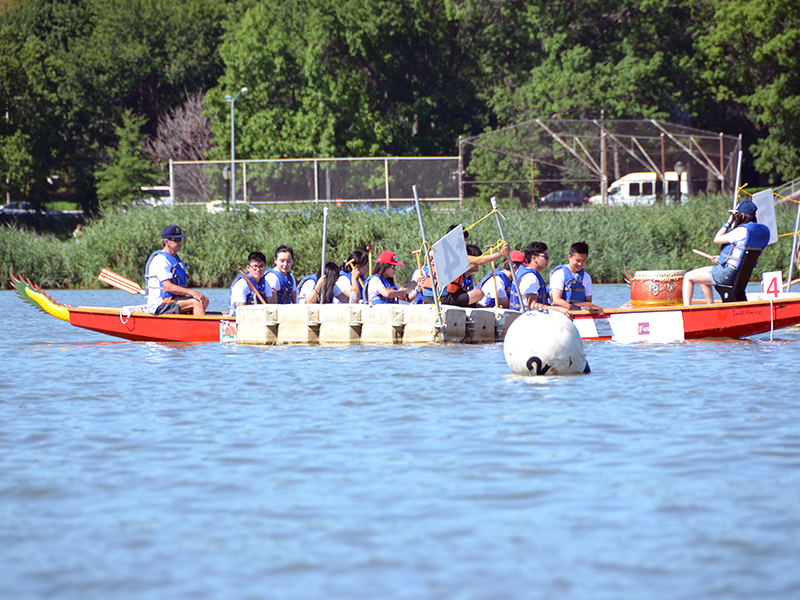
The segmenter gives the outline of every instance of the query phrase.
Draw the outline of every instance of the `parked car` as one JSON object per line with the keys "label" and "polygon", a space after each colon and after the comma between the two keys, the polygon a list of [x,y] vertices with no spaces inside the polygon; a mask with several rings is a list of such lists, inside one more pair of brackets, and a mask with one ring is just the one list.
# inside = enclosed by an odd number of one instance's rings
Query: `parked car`
{"label": "parked car", "polygon": [[36,211],[34,207],[28,202],[11,202],[0,207],[0,211],[4,214],[10,214],[15,215],[35,213]]}
{"label": "parked car", "polygon": [[10,202],[10,203],[0,206],[0,214],[7,215],[21,215],[36,214],[38,213],[48,215],[55,215],[60,214],[60,211],[55,210],[43,209],[39,211],[31,204],[27,202]]}
{"label": "parked car", "polygon": [[549,193],[540,200],[540,206],[548,208],[567,207],[580,207],[588,205],[590,196],[589,192],[582,190],[560,190]]}

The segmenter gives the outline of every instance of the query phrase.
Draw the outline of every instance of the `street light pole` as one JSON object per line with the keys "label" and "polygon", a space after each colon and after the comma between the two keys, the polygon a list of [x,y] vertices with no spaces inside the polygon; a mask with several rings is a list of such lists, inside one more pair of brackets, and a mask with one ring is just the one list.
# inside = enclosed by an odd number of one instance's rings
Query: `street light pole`
{"label": "street light pole", "polygon": [[231,170],[230,174],[231,188],[231,192],[230,197],[231,203],[235,204],[235,196],[236,192],[235,183],[235,154],[234,121],[234,104],[239,95],[245,94],[249,91],[247,87],[242,87],[236,95],[235,97],[230,95],[225,95],[225,101],[230,104],[231,112]]}

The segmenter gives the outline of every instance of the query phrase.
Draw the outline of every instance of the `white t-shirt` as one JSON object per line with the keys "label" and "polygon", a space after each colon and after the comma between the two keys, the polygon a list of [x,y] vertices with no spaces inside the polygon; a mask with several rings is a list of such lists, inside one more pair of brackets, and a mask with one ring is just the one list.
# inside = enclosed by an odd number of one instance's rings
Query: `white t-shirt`
{"label": "white t-shirt", "polygon": [[[478,306],[487,306],[487,302],[490,298],[495,300],[494,307],[498,307],[499,304],[497,300],[505,298],[508,296],[506,292],[505,285],[498,273],[493,277],[489,277],[480,289],[484,295],[477,303]],[[495,298],[495,281],[496,285],[497,298]]]}
{"label": "white t-shirt", "polygon": [[172,270],[169,262],[165,256],[161,254],[156,254],[150,263],[145,277],[147,305],[147,311],[155,315],[155,311],[162,302],[161,293],[161,282],[172,279]]}
{"label": "white t-shirt", "polygon": [[[532,295],[537,296],[540,288],[542,284],[541,283],[534,273],[526,273],[520,278],[519,283],[523,295]],[[561,272],[561,287],[563,290],[563,272]],[[542,281],[544,281],[544,277],[542,275]]]}
{"label": "white t-shirt", "polygon": [[[550,281],[550,285],[551,291],[557,290],[561,291],[563,296],[564,286],[564,274],[563,269],[559,268],[551,272]],[[586,297],[592,297],[591,276],[584,270],[583,283]],[[520,288],[525,289],[522,282],[520,282]]]}
{"label": "white t-shirt", "polygon": [[[317,282],[312,279],[309,279],[304,282],[302,286],[298,291],[297,300],[297,304],[306,304],[306,295],[312,293],[315,287]],[[271,296],[271,289],[270,294]]]}
{"label": "white t-shirt", "polygon": [[338,298],[339,294],[343,294],[349,298],[352,286],[349,273],[348,275],[340,275],[336,282],[333,292],[333,304],[339,304],[343,303]]}

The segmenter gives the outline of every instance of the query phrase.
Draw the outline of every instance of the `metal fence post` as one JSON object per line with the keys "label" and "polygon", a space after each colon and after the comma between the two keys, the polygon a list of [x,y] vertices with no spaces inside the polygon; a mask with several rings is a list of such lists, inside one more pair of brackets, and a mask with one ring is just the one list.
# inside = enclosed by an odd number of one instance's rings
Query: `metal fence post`
{"label": "metal fence post", "polygon": [[385,186],[385,190],[386,206],[387,212],[390,208],[390,190],[389,173],[389,169],[388,158],[384,158],[384,164]]}

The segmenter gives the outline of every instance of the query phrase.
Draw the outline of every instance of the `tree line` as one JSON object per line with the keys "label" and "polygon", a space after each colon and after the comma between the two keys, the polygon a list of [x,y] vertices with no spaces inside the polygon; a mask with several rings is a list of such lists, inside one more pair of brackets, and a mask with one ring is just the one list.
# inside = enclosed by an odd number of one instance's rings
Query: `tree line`
{"label": "tree line", "polygon": [[782,0],[311,0],[0,0],[0,188],[15,198],[41,204],[59,196],[77,198],[88,212],[136,197],[138,187],[164,180],[167,159],[223,159],[229,157],[230,109],[224,97],[248,86],[235,105],[236,158],[454,155],[459,137],[535,118],[659,119],[744,137],[747,165],[764,179],[774,182],[795,178],[800,159],[800,3]]}

